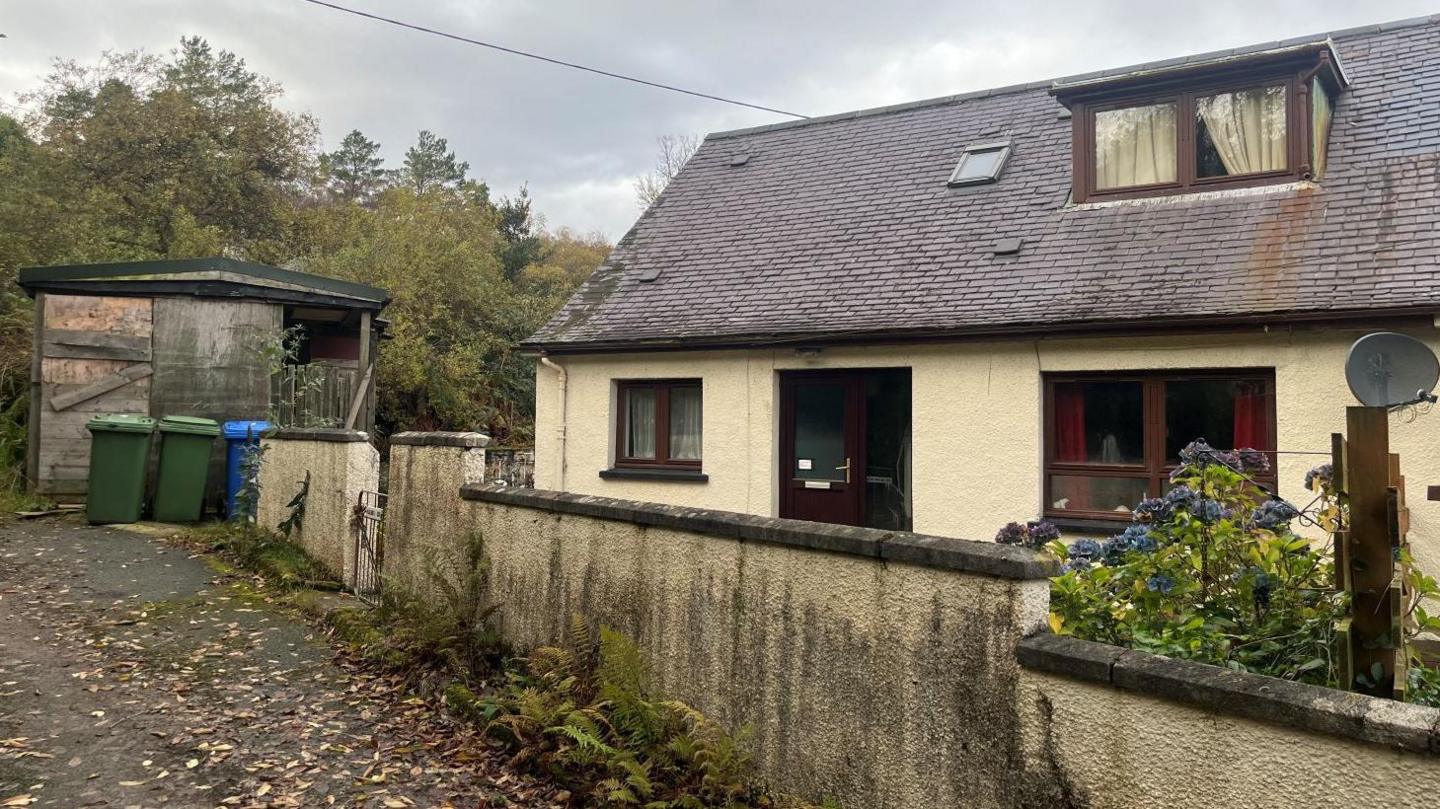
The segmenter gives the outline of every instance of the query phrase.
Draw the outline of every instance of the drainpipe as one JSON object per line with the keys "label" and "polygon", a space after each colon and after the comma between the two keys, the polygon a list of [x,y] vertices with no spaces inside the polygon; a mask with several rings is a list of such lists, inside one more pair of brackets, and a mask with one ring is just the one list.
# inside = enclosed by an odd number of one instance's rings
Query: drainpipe
{"label": "drainpipe", "polygon": [[565,368],[552,360],[547,356],[541,353],[539,360],[542,365],[555,371],[557,375],[558,389],[558,405],[559,423],[557,427],[558,447],[558,459],[557,463],[558,477],[556,483],[556,490],[565,491],[567,416],[568,375]]}

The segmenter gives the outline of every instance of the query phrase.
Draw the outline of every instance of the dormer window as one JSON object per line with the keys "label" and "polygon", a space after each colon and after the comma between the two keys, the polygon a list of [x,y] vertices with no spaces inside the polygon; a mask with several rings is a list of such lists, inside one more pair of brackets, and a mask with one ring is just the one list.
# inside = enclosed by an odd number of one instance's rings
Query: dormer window
{"label": "dormer window", "polygon": [[1072,110],[1074,197],[1076,202],[1125,197],[1158,196],[1317,178],[1324,167],[1332,98],[1345,84],[1328,42],[1209,61],[1198,60],[1171,68],[1100,77],[1058,84],[1052,92]]}

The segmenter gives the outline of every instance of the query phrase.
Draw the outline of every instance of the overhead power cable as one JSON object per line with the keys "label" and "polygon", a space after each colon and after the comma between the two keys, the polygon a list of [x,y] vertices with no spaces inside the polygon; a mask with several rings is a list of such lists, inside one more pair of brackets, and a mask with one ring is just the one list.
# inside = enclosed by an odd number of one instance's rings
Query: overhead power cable
{"label": "overhead power cable", "polygon": [[320,0],[301,0],[304,2],[399,27],[449,39],[547,63],[646,86],[737,106],[803,119],[811,117],[788,111],[746,102],[657,82],[549,57],[399,20]]}

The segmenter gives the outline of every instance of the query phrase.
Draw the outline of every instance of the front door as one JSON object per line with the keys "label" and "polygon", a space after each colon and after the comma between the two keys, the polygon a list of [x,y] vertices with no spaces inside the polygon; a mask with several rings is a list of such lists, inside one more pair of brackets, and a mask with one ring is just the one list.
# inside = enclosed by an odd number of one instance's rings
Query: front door
{"label": "front door", "polygon": [[791,372],[781,376],[781,517],[851,525],[864,525],[865,475],[866,467],[864,433],[865,385],[861,372]]}

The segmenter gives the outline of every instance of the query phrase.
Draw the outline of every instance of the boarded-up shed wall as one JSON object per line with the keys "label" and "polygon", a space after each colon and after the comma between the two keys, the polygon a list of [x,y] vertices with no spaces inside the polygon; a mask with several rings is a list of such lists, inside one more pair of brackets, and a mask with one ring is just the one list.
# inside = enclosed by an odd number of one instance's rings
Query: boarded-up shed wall
{"label": "boarded-up shed wall", "polygon": [[[149,413],[155,417],[182,415],[208,418],[221,421],[240,419],[265,419],[269,407],[271,355],[280,334],[283,313],[281,305],[257,302],[175,297],[154,299],[154,333],[153,337],[155,374],[151,385]],[[224,441],[215,441],[207,499],[210,504],[217,501],[224,488]]]}
{"label": "boarded-up shed wall", "polygon": [[153,312],[151,299],[49,294],[44,297],[41,339],[39,435],[36,488],[39,493],[65,498],[86,493],[90,448],[86,423],[98,413],[148,414],[149,410]]}

